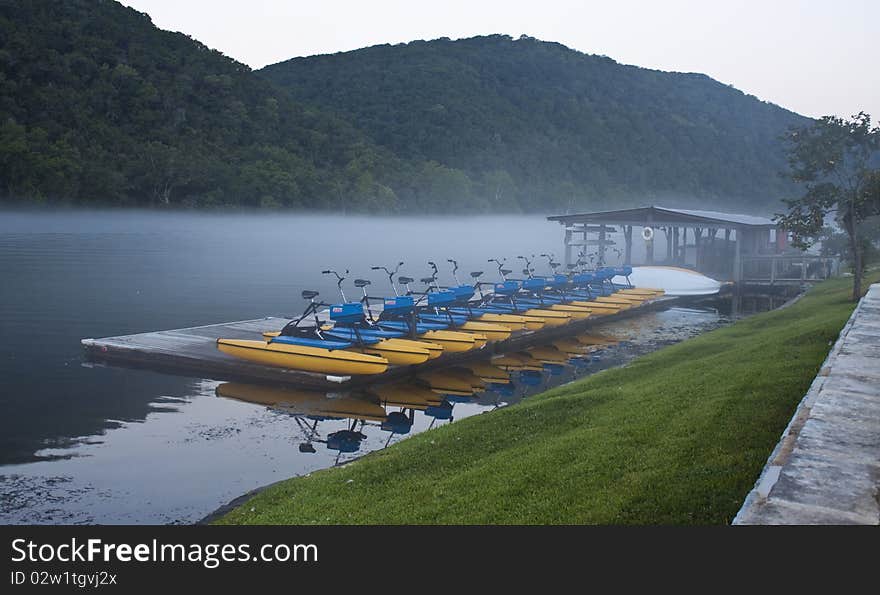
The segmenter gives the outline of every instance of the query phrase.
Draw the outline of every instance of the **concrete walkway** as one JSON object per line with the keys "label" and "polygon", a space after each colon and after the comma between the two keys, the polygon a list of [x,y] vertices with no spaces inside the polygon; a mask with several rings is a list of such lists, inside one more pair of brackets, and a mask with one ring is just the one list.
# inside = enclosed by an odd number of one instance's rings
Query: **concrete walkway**
{"label": "concrete walkway", "polygon": [[767,463],[755,487],[748,496],[732,524],[880,524],[880,284],[873,284],[854,311]]}

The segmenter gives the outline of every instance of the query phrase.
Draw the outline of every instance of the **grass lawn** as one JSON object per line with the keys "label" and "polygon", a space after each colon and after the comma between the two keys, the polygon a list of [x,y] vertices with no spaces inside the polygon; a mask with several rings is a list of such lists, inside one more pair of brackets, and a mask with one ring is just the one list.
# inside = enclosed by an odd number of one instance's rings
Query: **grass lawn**
{"label": "grass lawn", "polygon": [[[851,278],[823,282],[789,308],[758,315],[643,357],[624,367],[605,371],[533,397],[522,403],[425,432],[347,465],[288,480],[269,488],[216,522],[223,524],[410,524],[441,523],[464,524],[726,524],[732,520],[850,313]],[[877,272],[869,274],[864,287],[880,278]]]}

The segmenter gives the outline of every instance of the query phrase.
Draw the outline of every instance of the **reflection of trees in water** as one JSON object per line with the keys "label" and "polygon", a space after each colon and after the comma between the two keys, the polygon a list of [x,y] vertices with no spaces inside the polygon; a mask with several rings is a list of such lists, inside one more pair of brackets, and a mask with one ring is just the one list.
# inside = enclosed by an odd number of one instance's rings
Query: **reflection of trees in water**
{"label": "reflection of trees in water", "polygon": [[[5,374],[4,405],[16,414],[0,416],[0,464],[14,464],[68,457],[57,452],[48,457],[37,453],[46,449],[69,449],[128,422],[142,422],[151,414],[179,411],[176,404],[186,403],[207,391],[203,385],[210,384],[193,378],[166,375],[150,371],[112,368],[99,366],[81,367],[78,361],[52,376],[40,367],[39,358],[10,358],[9,364],[15,363],[28,379],[20,381],[16,374]],[[38,392],[29,383],[33,378],[41,378]],[[58,395],[64,395],[63,403],[56,400]]]}

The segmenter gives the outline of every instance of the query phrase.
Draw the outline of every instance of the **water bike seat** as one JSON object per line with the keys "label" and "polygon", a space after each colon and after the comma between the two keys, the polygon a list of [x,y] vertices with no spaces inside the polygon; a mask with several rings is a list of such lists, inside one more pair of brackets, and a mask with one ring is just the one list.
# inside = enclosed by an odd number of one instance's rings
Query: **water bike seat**
{"label": "water bike seat", "polygon": [[[371,326],[355,325],[362,337],[374,337],[379,339],[396,338],[402,337],[404,333],[397,331],[391,331],[380,328],[377,326]],[[346,325],[337,325],[329,329],[333,332],[346,332],[353,333],[353,327]]]}
{"label": "water bike seat", "polygon": [[448,325],[459,326],[463,324],[468,320],[467,316],[461,315],[449,315],[440,314],[436,315],[420,315],[419,320],[426,323],[442,323]]}
{"label": "water bike seat", "polygon": [[319,295],[319,291],[307,290],[303,290],[301,293],[302,298],[307,300],[311,300]]}
{"label": "water bike seat", "polygon": [[[416,333],[421,334],[433,330],[442,330],[450,328],[448,324],[418,322],[416,325]],[[408,321],[380,321],[379,324],[382,328],[407,332],[409,331],[410,327]]]}
{"label": "water bike seat", "polygon": [[375,344],[381,342],[384,338],[375,334],[364,332],[362,333],[351,328],[335,328],[321,332],[332,340],[339,340],[356,344],[362,343],[368,345]]}

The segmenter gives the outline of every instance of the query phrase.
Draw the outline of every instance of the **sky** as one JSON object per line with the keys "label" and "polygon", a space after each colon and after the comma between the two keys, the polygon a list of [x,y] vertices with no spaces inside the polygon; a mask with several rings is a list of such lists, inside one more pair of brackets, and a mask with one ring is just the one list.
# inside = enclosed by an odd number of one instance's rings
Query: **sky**
{"label": "sky", "polygon": [[159,28],[182,32],[255,69],[294,57],[340,52],[378,44],[447,37],[454,39],[497,33],[555,41],[585,53],[605,55],[621,63],[668,71],[701,72],[759,98],[811,117],[833,114],[846,117],[864,110],[880,121],[880,0],[587,0],[581,1],[543,0],[325,0],[295,1],[269,0],[122,0],[124,4],[149,14]]}

